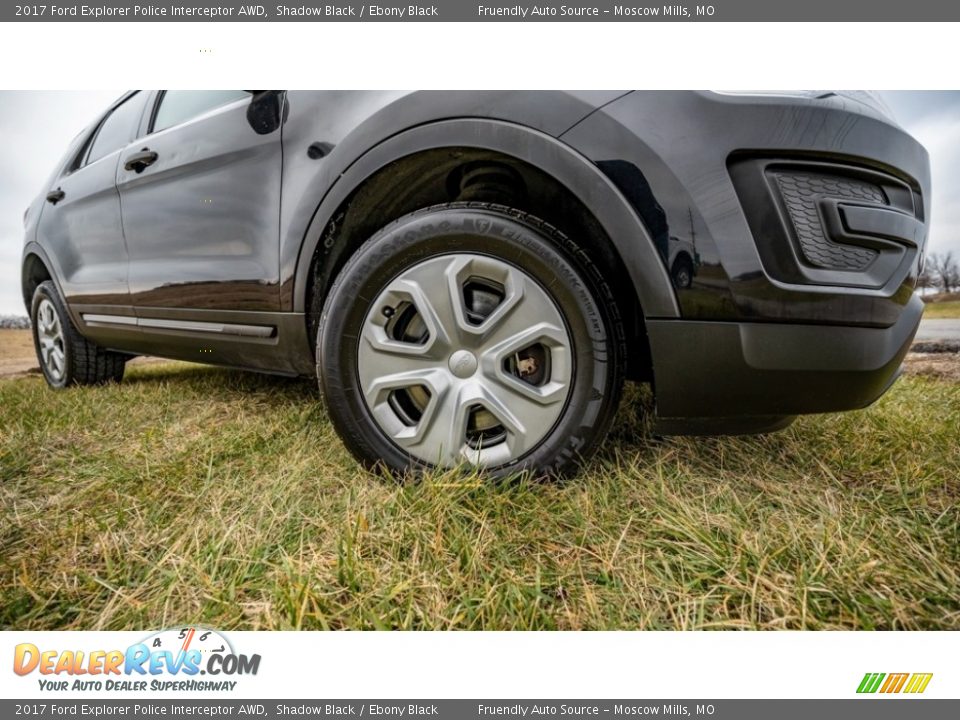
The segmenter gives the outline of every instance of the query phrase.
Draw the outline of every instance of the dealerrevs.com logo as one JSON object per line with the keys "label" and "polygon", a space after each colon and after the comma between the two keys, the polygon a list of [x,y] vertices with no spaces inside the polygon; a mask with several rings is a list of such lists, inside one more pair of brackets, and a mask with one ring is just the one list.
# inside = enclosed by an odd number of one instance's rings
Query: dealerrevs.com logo
{"label": "dealerrevs.com logo", "polygon": [[190,691],[233,691],[237,684],[236,676],[257,675],[262,656],[237,653],[230,642],[223,634],[204,628],[187,627],[160,631],[122,650],[47,649],[27,642],[15,646],[13,669],[18,676],[29,676],[36,673],[40,689],[46,691],[98,691],[141,692],[149,690]]}

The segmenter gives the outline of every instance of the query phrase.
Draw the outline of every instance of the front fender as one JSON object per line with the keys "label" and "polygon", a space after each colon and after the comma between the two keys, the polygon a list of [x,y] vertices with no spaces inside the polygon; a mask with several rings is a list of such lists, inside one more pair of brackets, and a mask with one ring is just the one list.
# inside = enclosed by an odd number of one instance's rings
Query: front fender
{"label": "front fender", "polygon": [[369,177],[393,161],[418,152],[446,147],[467,147],[494,151],[515,157],[540,169],[561,183],[591,210],[619,253],[636,288],[644,313],[648,317],[679,318],[679,310],[669,277],[658,257],[651,238],[636,212],[612,181],[589,160],[569,146],[545,133],[512,123],[483,119],[455,119],[421,125],[393,136],[367,151],[343,173],[323,198],[313,216],[296,260],[290,299],[294,312],[305,312],[311,260],[327,225],[338,208]]}

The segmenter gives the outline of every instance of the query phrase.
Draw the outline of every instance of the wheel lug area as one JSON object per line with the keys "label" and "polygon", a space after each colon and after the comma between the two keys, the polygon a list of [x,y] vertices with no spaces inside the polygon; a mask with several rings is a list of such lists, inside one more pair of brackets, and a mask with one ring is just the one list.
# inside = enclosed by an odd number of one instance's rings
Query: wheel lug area
{"label": "wheel lug area", "polygon": [[430,257],[410,267],[383,287],[369,307],[358,352],[357,371],[367,404],[378,427],[400,448],[423,462],[450,466],[466,461],[471,464],[497,466],[522,456],[545,438],[565,409],[561,390],[570,382],[570,338],[564,331],[564,319],[548,292],[526,277],[522,270],[504,261],[481,254],[459,253]]}
{"label": "wheel lug area", "polygon": [[461,349],[454,352],[449,356],[448,363],[448,367],[451,373],[456,377],[461,379],[465,379],[474,375],[479,367],[479,363],[475,354],[468,350]]}

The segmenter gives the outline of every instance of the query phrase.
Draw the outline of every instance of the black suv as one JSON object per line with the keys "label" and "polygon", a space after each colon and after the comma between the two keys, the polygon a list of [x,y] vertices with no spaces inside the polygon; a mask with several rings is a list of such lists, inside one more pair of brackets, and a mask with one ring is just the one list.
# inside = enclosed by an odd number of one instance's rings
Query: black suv
{"label": "black suv", "polygon": [[913,292],[924,249],[929,193],[928,155],[869,93],[542,92],[139,91],[126,94],[76,138],[27,214],[22,282],[43,374],[52,387],[120,380],[129,356],[147,354],[290,375],[317,375],[332,419],[347,446],[360,460],[398,470],[472,463],[500,475],[524,469],[566,472],[597,445],[610,425],[625,378],[653,383],[657,433],[749,433],[782,428],[796,415],[867,406],[891,384],[919,322],[922,304]]}

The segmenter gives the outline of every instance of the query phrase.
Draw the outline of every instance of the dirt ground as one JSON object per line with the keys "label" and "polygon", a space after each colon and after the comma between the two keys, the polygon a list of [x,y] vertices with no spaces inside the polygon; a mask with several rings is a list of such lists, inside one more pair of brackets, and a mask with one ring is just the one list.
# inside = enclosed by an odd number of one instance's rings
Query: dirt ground
{"label": "dirt ground", "polygon": [[910,353],[907,357],[904,364],[904,372],[913,375],[932,377],[947,380],[960,381],[960,353],[951,353]]}
{"label": "dirt ground", "polygon": [[[0,378],[16,377],[39,373],[30,331],[24,330],[0,329]],[[960,353],[946,352],[948,353],[912,353],[907,356],[903,370],[908,374],[927,376],[951,380],[960,381]],[[161,359],[143,357],[130,361],[140,364],[150,362],[161,362]]]}
{"label": "dirt ground", "polygon": [[26,374],[32,372],[39,372],[30,330],[0,329],[0,377],[8,377]]}
{"label": "dirt ground", "polygon": [[[23,377],[40,373],[30,330],[8,329],[0,328],[0,378],[8,378]],[[140,357],[130,361],[137,364],[160,362],[163,360],[156,358]]]}

